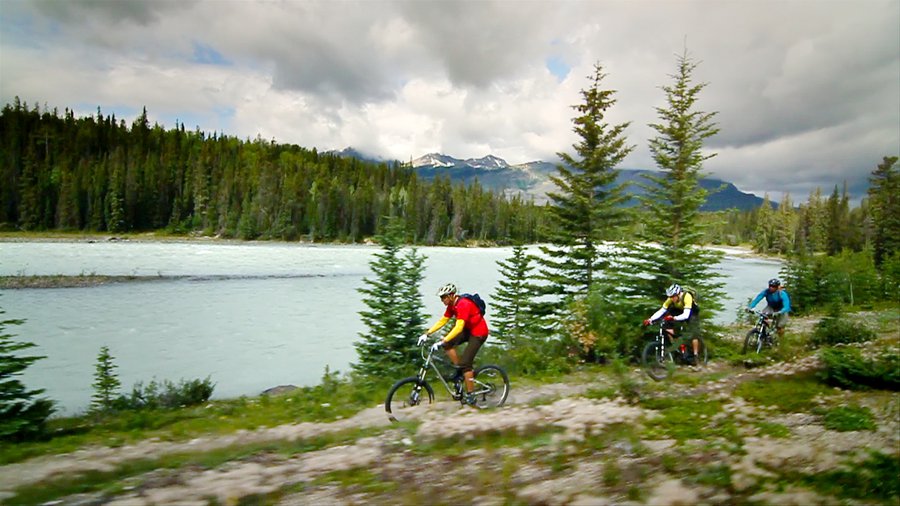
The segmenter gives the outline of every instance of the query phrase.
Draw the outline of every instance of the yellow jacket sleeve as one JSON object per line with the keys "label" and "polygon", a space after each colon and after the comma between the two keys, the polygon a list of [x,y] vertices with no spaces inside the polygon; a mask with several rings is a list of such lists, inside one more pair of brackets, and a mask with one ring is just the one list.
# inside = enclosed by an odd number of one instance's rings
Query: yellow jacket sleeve
{"label": "yellow jacket sleeve", "polygon": [[432,326],[427,332],[429,335],[435,332],[441,328],[449,321],[449,317],[442,317],[439,321]]}
{"label": "yellow jacket sleeve", "polygon": [[447,342],[451,340],[461,333],[464,327],[465,323],[463,319],[457,319],[456,323],[449,333],[444,337],[443,342]]}

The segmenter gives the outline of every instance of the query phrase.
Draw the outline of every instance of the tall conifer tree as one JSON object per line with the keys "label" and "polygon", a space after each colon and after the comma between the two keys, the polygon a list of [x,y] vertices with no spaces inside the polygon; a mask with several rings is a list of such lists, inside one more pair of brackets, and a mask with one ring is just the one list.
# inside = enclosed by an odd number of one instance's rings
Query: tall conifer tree
{"label": "tall conifer tree", "polygon": [[402,249],[404,235],[401,223],[393,220],[378,239],[382,249],[369,264],[375,277],[363,279],[366,286],[358,289],[369,309],[359,313],[369,332],[360,335],[361,340],[354,344],[360,359],[353,366],[354,370],[364,375],[396,376],[411,370],[412,362],[417,356],[416,337],[422,333],[424,319],[421,293],[419,287],[422,277],[424,257],[411,250],[404,255]]}
{"label": "tall conifer tree", "polygon": [[900,166],[897,156],[884,157],[882,163],[878,165],[871,175],[870,180],[871,185],[868,192],[871,203],[871,211],[874,223],[874,253],[876,265],[880,267],[885,259],[894,254],[900,253]]}
{"label": "tall conifer tree", "polygon": [[54,412],[53,402],[44,398],[36,398],[45,391],[41,389],[28,390],[19,378],[24,370],[43,356],[23,356],[20,351],[36,346],[32,343],[13,340],[13,335],[5,332],[6,326],[23,324],[24,320],[2,319],[5,312],[0,308],[0,439],[8,439],[32,436],[40,433],[43,429],[45,420]]}
{"label": "tall conifer tree", "polygon": [[605,75],[600,64],[595,64],[589,87],[581,91],[583,103],[573,106],[577,114],[573,120],[580,141],[573,145],[575,154],[559,153],[563,164],[557,166],[557,175],[550,178],[558,189],[548,194],[551,204],[549,208],[548,245],[542,247],[541,276],[547,283],[542,288],[550,295],[557,297],[558,302],[547,308],[548,312],[558,312],[571,298],[586,296],[595,280],[601,278],[610,263],[610,255],[599,248],[604,240],[611,239],[626,217],[621,205],[626,199],[622,185],[615,183],[618,176],[617,165],[635,148],[626,143],[625,130],[630,123],[610,125],[605,121],[606,114],[616,102],[613,97],[616,91],[601,88]]}
{"label": "tall conifer tree", "polygon": [[513,246],[512,254],[507,260],[496,261],[500,275],[499,286],[492,295],[491,310],[492,336],[504,346],[511,348],[516,346],[517,342],[533,333],[537,323],[534,315],[532,298],[538,293],[537,287],[531,281],[535,267],[535,258],[527,253],[522,245]]}
{"label": "tall conifer tree", "polygon": [[701,248],[704,232],[700,217],[700,207],[706,202],[707,192],[699,184],[703,162],[715,155],[703,151],[703,141],[719,132],[713,120],[716,113],[703,112],[696,109],[696,103],[706,84],[694,84],[691,77],[698,65],[685,53],[677,58],[677,69],[671,85],[663,86],[667,105],[656,109],[660,122],[649,125],[658,133],[649,142],[650,149],[661,175],[647,175],[646,194],[639,197],[644,213],[640,216],[643,226],[637,235],[639,242],[628,245],[628,266],[624,271],[627,280],[622,284],[629,299],[642,307],[639,314],[658,306],[668,285],[677,283],[694,287],[701,293],[703,309],[712,310],[721,309],[722,283],[715,280],[720,277],[714,270],[721,258],[721,253]]}

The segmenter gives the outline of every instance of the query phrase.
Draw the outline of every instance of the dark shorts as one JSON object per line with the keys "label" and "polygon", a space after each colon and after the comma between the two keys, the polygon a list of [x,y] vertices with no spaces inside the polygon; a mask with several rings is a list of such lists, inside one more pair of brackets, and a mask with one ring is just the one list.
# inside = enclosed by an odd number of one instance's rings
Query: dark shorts
{"label": "dark shorts", "polygon": [[[681,322],[673,322],[676,330],[676,337],[685,338],[698,336],[701,332],[699,316],[692,314],[687,321]],[[673,317],[681,314],[680,310],[677,314],[670,313]]]}
{"label": "dark shorts", "polygon": [[486,341],[487,337],[479,337],[473,336],[466,330],[463,331],[444,346],[447,348],[454,348],[464,343],[467,343],[466,347],[460,357],[460,361],[458,365],[463,373],[472,370],[474,359],[482,344]]}

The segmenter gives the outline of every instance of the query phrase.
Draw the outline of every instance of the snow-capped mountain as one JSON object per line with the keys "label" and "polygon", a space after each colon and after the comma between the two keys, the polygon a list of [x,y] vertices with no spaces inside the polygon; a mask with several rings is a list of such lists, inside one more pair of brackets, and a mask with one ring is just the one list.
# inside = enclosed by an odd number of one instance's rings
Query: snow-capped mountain
{"label": "snow-capped mountain", "polygon": [[465,160],[465,163],[473,167],[489,170],[509,168],[510,166],[506,161],[498,157],[491,155],[484,156],[486,157],[475,159],[469,159]]}
{"label": "snow-capped mountain", "polygon": [[412,167],[417,169],[420,167],[435,167],[450,168],[465,165],[465,161],[441,154],[437,153],[430,153],[411,161]]}
{"label": "snow-capped mountain", "polygon": [[430,153],[411,161],[411,166],[415,168],[425,167],[434,168],[471,168],[487,170],[493,170],[509,168],[510,166],[506,161],[496,156],[490,155],[480,158],[471,158],[464,160],[438,153]]}
{"label": "snow-capped mountain", "polygon": [[[504,159],[491,155],[481,158],[464,160],[440,153],[430,153],[413,160],[410,165],[423,180],[431,180],[439,176],[448,178],[452,181],[470,184],[477,180],[483,187],[509,196],[518,195],[541,204],[548,201],[547,193],[556,189],[549,176],[557,174],[557,164],[541,161],[535,161],[511,166]],[[701,178],[700,185],[708,190],[712,190],[703,209],[709,211],[736,208],[744,210],[758,207],[764,200],[752,194],[741,192],[731,183],[709,178]],[[618,181],[626,186],[626,192],[634,197],[645,192],[637,183],[646,181],[643,175],[653,173],[653,171],[638,169],[620,169]],[[352,156],[355,151],[351,147],[335,153],[339,156]],[[376,161],[371,157],[364,158],[358,155],[354,157],[367,161]],[[636,199],[632,198],[632,204],[636,203]]]}

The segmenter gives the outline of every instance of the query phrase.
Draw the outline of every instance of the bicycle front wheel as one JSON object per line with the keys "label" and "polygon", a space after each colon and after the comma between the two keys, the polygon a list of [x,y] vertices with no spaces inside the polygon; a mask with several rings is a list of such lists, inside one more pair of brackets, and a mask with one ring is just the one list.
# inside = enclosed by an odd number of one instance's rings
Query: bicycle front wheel
{"label": "bicycle front wheel", "polygon": [[674,366],[674,361],[670,352],[666,350],[662,343],[653,341],[647,344],[642,353],[642,362],[646,372],[653,379],[659,381],[669,376],[671,370]]}
{"label": "bicycle front wheel", "polygon": [[756,329],[751,329],[747,334],[744,340],[742,354],[746,354],[749,352],[760,353],[762,346],[762,341],[760,338],[759,331]]}
{"label": "bicycle front wheel", "polygon": [[485,365],[475,369],[475,389],[473,393],[476,397],[476,405],[481,408],[501,407],[504,404],[508,396],[510,383],[507,374],[501,367],[494,365]]}
{"label": "bicycle front wheel", "polygon": [[385,403],[385,410],[390,420],[395,422],[410,420],[422,414],[425,405],[434,403],[434,391],[428,383],[413,376],[405,378],[395,383],[389,390]]}

